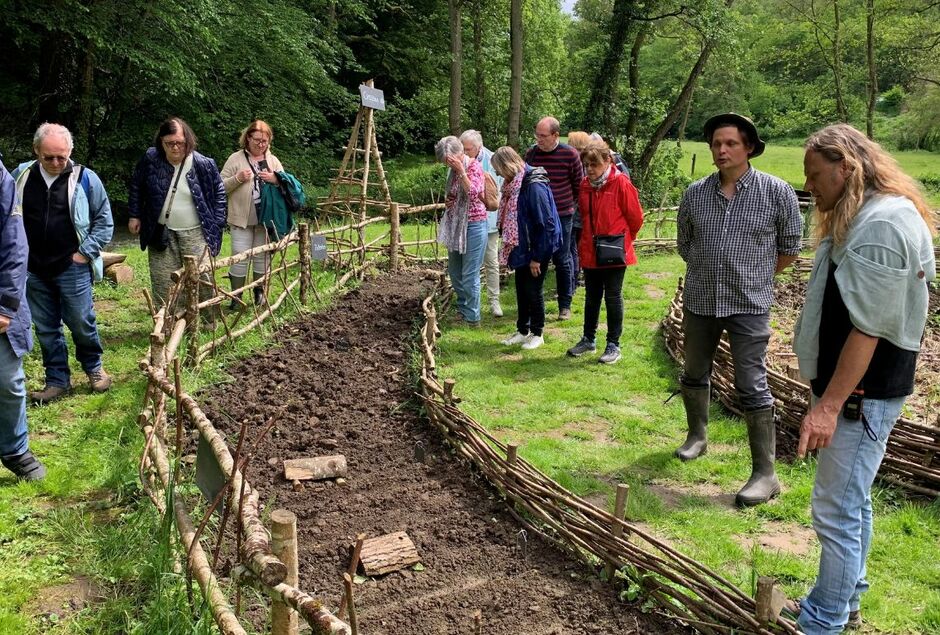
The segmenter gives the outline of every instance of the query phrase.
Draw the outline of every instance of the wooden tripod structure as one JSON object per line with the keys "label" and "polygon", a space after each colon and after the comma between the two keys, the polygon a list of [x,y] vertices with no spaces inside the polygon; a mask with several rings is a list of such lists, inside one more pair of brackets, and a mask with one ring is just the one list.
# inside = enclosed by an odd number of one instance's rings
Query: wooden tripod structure
{"label": "wooden tripod structure", "polygon": [[[370,210],[377,210],[384,214],[388,214],[392,201],[383,166],[375,132],[373,109],[364,105],[359,108],[338,174],[330,180],[330,193],[320,201],[319,208],[329,214],[341,214],[363,222],[367,219]],[[373,80],[368,80],[365,85],[373,88]]]}

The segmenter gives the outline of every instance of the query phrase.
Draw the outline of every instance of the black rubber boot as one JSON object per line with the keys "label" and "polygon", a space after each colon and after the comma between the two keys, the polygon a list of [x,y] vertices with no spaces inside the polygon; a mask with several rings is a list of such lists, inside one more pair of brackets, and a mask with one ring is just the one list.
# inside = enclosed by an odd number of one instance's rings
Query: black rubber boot
{"label": "black rubber boot", "polygon": [[736,496],[736,504],[740,507],[748,507],[764,503],[780,493],[780,485],[774,469],[775,449],[775,425],[773,407],[745,413],[752,461],[752,473],[749,480]]}
{"label": "black rubber boot", "polygon": [[[266,301],[265,294],[264,285],[262,284],[253,288],[253,299],[256,306],[262,305]],[[253,272],[253,280],[258,280],[264,276],[264,274],[257,274]]]}
{"label": "black rubber boot", "polygon": [[[235,292],[245,285],[246,277],[244,276],[234,276],[230,275],[231,287],[232,291]],[[241,300],[243,293],[234,293],[238,299],[231,299],[229,306],[229,310],[237,310],[243,305],[237,300]]]}
{"label": "black rubber boot", "polygon": [[14,456],[8,456],[0,457],[0,463],[12,472],[20,479],[28,481],[35,481],[42,480],[46,475],[46,467],[28,450],[22,454]]}
{"label": "black rubber boot", "polygon": [[685,462],[697,458],[706,452],[707,446],[707,429],[709,413],[710,395],[710,386],[700,387],[692,387],[681,385],[680,388],[686,412],[688,431],[687,439],[683,445],[675,451],[675,455]]}

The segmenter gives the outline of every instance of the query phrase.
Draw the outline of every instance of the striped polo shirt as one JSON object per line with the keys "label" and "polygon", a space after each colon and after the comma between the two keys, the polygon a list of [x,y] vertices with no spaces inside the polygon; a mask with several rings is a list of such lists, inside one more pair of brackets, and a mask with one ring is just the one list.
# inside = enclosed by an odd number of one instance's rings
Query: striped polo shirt
{"label": "striped polo shirt", "polygon": [[544,168],[548,174],[555,203],[560,216],[565,216],[573,214],[576,201],[578,197],[579,187],[584,175],[580,156],[577,150],[567,144],[559,143],[551,152],[544,152],[534,145],[529,148],[524,157],[525,162],[531,166]]}

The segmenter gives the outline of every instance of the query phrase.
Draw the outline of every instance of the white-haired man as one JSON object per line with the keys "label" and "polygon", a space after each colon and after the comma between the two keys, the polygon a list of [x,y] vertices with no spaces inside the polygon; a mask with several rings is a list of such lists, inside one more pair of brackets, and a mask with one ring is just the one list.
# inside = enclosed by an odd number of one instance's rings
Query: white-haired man
{"label": "white-haired man", "polygon": [[[500,284],[498,254],[499,235],[497,229],[497,209],[487,210],[487,222],[488,236],[483,265],[487,293],[491,312],[494,317],[502,317],[503,313],[500,302]],[[491,164],[492,151],[485,147],[480,132],[470,128],[461,134],[460,139],[467,156],[480,162],[484,172],[490,174],[500,191],[504,180],[496,173]]]}
{"label": "white-haired man", "polygon": [[44,122],[34,134],[33,147],[37,160],[21,164],[12,174],[16,182],[17,206],[23,217],[29,249],[27,285],[27,299],[42,352],[45,375],[45,388],[30,393],[31,400],[38,403],[47,403],[65,396],[71,388],[67,345],[62,323],[69,327],[76,349],[76,357],[87,375],[93,392],[105,392],[111,387],[111,379],[102,367],[103,350],[98,333],[92,295],[92,281],[102,279],[103,267],[99,251],[112,239],[113,221],[108,196],[99,177],[92,171],[71,161],[72,135],[65,126]]}

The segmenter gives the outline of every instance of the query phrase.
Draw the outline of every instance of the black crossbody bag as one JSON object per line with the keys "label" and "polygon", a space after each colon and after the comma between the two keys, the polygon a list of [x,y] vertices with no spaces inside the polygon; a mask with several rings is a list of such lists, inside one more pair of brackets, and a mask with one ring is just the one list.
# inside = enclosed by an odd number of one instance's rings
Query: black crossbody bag
{"label": "black crossbody bag", "polygon": [[616,234],[598,235],[594,233],[593,193],[589,193],[590,207],[590,220],[596,264],[599,267],[605,266],[626,265],[625,256],[625,234]]}

